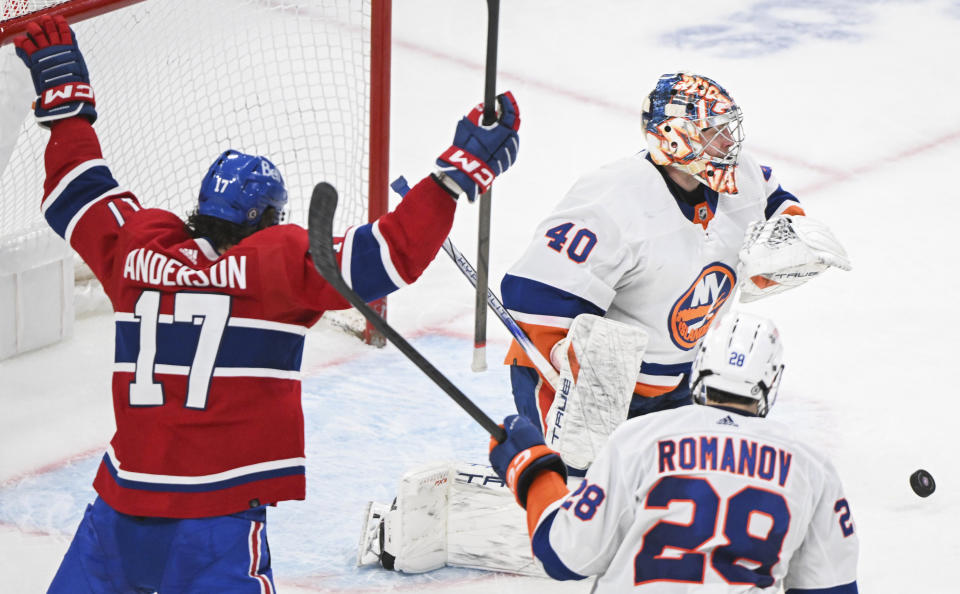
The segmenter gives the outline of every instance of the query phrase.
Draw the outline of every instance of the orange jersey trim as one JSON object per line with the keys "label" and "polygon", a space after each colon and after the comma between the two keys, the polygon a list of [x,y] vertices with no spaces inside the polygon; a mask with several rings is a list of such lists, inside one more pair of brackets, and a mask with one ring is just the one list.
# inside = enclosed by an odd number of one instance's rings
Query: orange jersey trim
{"label": "orange jersey trim", "polygon": [[634,394],[640,396],[650,398],[657,397],[667,393],[675,389],[679,384],[671,386],[666,386],[646,384],[637,382],[634,389]]}
{"label": "orange jersey trim", "polygon": [[[568,334],[568,329],[559,327],[540,325],[522,322],[517,322],[519,327],[525,332],[539,352],[549,361],[550,350],[556,342],[564,338]],[[504,363],[508,365],[515,364],[527,367],[535,368],[535,366],[516,340],[513,340],[505,358]]]}
{"label": "orange jersey trim", "polygon": [[[545,418],[556,393],[530,359],[518,342],[514,339],[509,348],[504,363],[508,365],[518,365],[536,370],[540,380],[535,390],[535,396],[541,419],[541,431],[546,432]],[[540,353],[549,361],[550,351],[555,344],[567,335],[569,329],[521,322],[517,322]]]}

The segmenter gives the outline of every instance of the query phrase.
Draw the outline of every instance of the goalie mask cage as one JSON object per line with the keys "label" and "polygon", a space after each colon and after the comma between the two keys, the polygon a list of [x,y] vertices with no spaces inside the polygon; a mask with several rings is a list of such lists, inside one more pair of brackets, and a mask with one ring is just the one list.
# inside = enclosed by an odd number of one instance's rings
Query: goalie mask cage
{"label": "goalie mask cage", "polygon": [[[286,221],[306,226],[309,200],[314,184],[324,180],[336,186],[342,198],[334,229],[340,233],[349,226],[372,221],[387,211],[388,166],[391,0],[0,0],[0,96],[0,117],[13,122],[0,128],[0,181],[0,276],[45,249],[53,236],[42,217],[43,153],[49,133],[37,126],[29,109],[33,91],[28,72],[14,56],[11,39],[40,14],[61,14],[71,23],[86,61],[97,98],[98,121],[95,125],[105,158],[120,185],[134,193],[145,207],[165,208],[185,218],[195,207],[201,179],[214,158],[228,148],[266,156],[278,166],[285,180],[289,196]],[[27,89],[26,96],[13,97],[16,76]],[[379,342],[371,327],[361,329],[368,342]],[[377,305],[385,315],[386,302]]]}

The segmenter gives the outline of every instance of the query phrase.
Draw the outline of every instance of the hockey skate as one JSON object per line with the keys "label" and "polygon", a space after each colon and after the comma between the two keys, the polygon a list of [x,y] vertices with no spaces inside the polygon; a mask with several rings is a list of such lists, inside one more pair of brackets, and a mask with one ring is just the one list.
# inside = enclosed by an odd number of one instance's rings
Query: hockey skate
{"label": "hockey skate", "polygon": [[[387,513],[396,507],[389,504],[369,501],[366,508],[365,519],[358,545],[357,567],[373,565],[384,562],[382,558],[384,541],[384,520]],[[392,569],[392,555],[389,560],[390,566],[386,569]]]}

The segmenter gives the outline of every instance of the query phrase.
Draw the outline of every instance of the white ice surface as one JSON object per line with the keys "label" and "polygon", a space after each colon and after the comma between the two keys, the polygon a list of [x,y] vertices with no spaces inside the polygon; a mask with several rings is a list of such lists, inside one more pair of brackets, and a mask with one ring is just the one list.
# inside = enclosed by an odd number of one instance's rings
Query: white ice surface
{"label": "white ice surface", "polygon": [[[960,476],[950,436],[956,429],[957,407],[950,368],[955,363],[960,299],[953,238],[960,194],[951,176],[960,159],[960,119],[956,108],[960,77],[952,63],[960,52],[960,3],[954,1],[726,0],[682,5],[628,0],[593,2],[513,0],[501,8],[499,88],[514,90],[522,109],[520,163],[495,186],[490,276],[497,281],[531,237],[533,227],[578,175],[641,148],[639,105],[659,74],[682,68],[703,72],[724,84],[744,108],[748,148],[774,168],[785,189],[798,194],[809,214],[828,222],[851,254],[853,272],[831,271],[802,288],[749,306],[776,319],[786,344],[787,368],[780,398],[771,415],[790,422],[831,454],[844,480],[861,540],[860,591],[886,594],[955,592],[958,588],[952,566],[960,557]],[[586,591],[586,584],[563,585],[453,568],[416,578],[351,567],[363,502],[390,499],[402,469],[435,458],[484,459],[484,432],[392,348],[377,352],[322,326],[309,335],[304,365],[308,458],[308,499],[272,509],[269,529],[277,582],[283,592],[422,590],[442,592]],[[113,431],[108,385],[113,329],[108,315],[78,319],[73,340],[0,363],[0,568],[5,592],[40,592],[47,586],[88,499],[95,462]],[[483,1],[402,0],[394,3],[392,177],[403,173],[411,182],[431,170],[434,157],[449,144],[456,118],[482,96],[486,15]],[[491,315],[487,373],[470,373],[473,295],[455,267],[441,254],[419,282],[390,298],[390,321],[495,418],[512,407],[505,370],[499,366],[508,335]],[[451,237],[471,259],[475,249],[476,208],[463,203]],[[908,488],[908,474],[922,466],[936,477],[938,489],[929,499],[920,499]],[[946,314],[930,317],[926,299],[945,305]]]}

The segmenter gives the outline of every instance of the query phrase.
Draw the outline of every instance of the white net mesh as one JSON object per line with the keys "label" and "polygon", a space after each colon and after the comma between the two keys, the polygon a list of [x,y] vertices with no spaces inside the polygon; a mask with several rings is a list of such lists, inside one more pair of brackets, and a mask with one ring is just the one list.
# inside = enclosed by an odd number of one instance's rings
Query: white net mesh
{"label": "white net mesh", "polygon": [[[370,42],[371,0],[148,0],[73,25],[96,92],[99,119],[95,125],[105,157],[119,183],[136,194],[145,207],[162,207],[184,216],[194,209],[202,175],[215,157],[228,148],[269,157],[280,169],[290,196],[287,221],[304,225],[312,185],[323,179],[335,185],[341,196],[334,230],[367,220],[368,194]],[[42,156],[48,135],[30,117],[23,123],[8,165],[0,176],[0,195],[4,215],[0,219],[0,245],[45,227],[39,209],[44,174]],[[1,3],[4,18],[62,2],[14,0]]]}
{"label": "white net mesh", "polygon": [[66,3],[71,0],[3,0],[0,4],[3,8],[0,11],[4,20],[38,11],[57,5]]}

